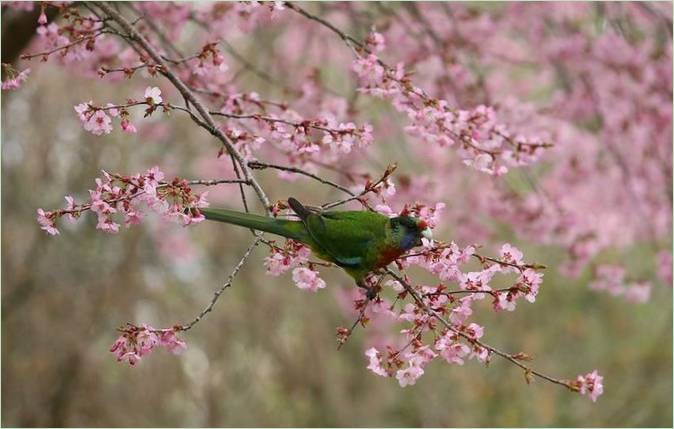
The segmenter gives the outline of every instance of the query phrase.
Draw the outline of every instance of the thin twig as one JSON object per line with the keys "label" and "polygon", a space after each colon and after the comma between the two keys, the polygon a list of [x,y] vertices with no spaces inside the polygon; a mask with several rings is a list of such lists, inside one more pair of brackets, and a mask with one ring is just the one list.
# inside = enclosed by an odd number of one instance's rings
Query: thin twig
{"label": "thin twig", "polygon": [[353,193],[349,192],[352,196],[348,198],[330,203],[325,204],[321,206],[321,209],[329,209],[341,205],[345,204],[352,201],[357,200],[367,208],[372,210],[366,202],[362,198],[367,194],[374,191],[376,187],[385,181],[393,172],[397,168],[397,164],[393,164],[389,165],[384,173],[376,182],[366,185],[363,191],[358,194],[354,195]]}
{"label": "thin twig", "polygon": [[260,237],[256,237],[243,256],[231,272],[226,282],[217,290],[215,292],[208,306],[204,308],[198,316],[188,324],[180,326],[178,330],[186,331],[192,328],[196,324],[202,320],[208,313],[212,311],[220,296],[224,291],[226,289],[230,287],[234,279],[254,249],[262,239]]}
{"label": "thin twig", "polygon": [[290,172],[303,175],[311,178],[324,184],[331,186],[344,192],[352,196],[356,195],[347,188],[312,173],[308,172],[296,167],[286,166],[275,164],[268,163],[257,161],[249,161],[248,166],[252,169],[265,169],[269,168],[276,169],[282,171]]}

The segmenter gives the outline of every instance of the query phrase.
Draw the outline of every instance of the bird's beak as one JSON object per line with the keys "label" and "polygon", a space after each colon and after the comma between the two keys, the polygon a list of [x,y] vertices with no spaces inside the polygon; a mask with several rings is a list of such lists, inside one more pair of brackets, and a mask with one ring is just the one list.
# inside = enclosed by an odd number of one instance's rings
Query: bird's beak
{"label": "bird's beak", "polygon": [[430,228],[425,228],[421,233],[423,237],[428,238],[426,239],[433,240],[432,231]]}

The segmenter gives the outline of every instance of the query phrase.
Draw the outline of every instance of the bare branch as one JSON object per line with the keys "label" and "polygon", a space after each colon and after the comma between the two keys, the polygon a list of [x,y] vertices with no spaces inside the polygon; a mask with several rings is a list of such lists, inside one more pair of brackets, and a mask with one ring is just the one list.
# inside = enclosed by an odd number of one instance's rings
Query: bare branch
{"label": "bare branch", "polygon": [[186,331],[192,328],[196,324],[200,322],[208,313],[212,311],[220,296],[224,291],[226,289],[230,287],[235,277],[246,261],[251,254],[253,250],[261,241],[261,237],[256,237],[238,263],[230,273],[226,282],[217,290],[215,292],[208,306],[193,320],[188,324],[180,326],[178,330]]}
{"label": "bare branch", "polygon": [[308,172],[296,167],[285,166],[257,161],[249,161],[248,166],[252,169],[265,169],[269,168],[276,169],[282,171],[290,172],[303,175],[311,178],[324,184],[331,186],[344,192],[352,196],[355,196],[355,194],[347,188],[312,173]]}

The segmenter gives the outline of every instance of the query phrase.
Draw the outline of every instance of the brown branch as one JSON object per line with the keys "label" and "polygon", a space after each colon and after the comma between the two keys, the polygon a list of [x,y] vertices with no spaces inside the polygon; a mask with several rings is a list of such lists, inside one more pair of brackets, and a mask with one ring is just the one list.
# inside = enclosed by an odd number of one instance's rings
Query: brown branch
{"label": "brown branch", "polygon": [[329,29],[335,33],[351,48],[356,47],[367,51],[367,48],[360,42],[351,36],[343,32],[329,22],[319,17],[309,13],[304,9],[291,2],[285,2],[285,5],[290,9],[304,16],[309,19],[317,22]]}
{"label": "brown branch", "polygon": [[59,51],[63,50],[67,50],[74,46],[90,40],[93,40],[107,32],[100,30],[92,35],[86,36],[81,36],[75,40],[65,45],[58,46],[52,49],[45,51],[32,54],[23,54],[19,57],[25,60],[29,60],[36,57],[47,57],[52,54]]}
{"label": "brown branch", "polygon": [[265,169],[269,168],[276,169],[282,171],[290,172],[303,175],[311,178],[324,184],[331,186],[344,192],[350,195],[354,196],[355,194],[347,188],[314,174],[308,172],[296,167],[286,166],[274,164],[267,163],[258,161],[249,161],[248,166],[252,169]]}
{"label": "brown branch", "polygon": [[376,182],[372,183],[367,183],[363,191],[358,194],[354,195],[353,193],[349,192],[352,196],[352,197],[326,204],[322,205],[321,208],[323,210],[332,208],[341,205],[345,204],[352,201],[357,200],[367,208],[370,210],[372,210],[366,202],[361,198],[369,193],[374,191],[376,187],[382,183],[394,172],[398,165],[394,163],[389,165],[384,173]]}

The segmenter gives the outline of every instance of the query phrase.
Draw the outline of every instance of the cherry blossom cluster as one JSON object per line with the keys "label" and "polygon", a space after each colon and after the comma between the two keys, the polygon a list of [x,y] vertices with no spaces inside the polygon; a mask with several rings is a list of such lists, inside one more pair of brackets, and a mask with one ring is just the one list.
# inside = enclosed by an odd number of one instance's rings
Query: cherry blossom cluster
{"label": "cherry blossom cluster", "polygon": [[[253,121],[254,132],[244,131],[239,124],[235,124],[222,126],[225,134],[236,143],[237,147],[247,160],[255,159],[254,152],[258,150],[263,143],[269,142],[281,150],[290,158],[291,164],[298,164],[302,165],[312,160],[326,159],[334,159],[341,154],[349,154],[353,148],[365,148],[373,142],[372,127],[368,124],[358,126],[352,122],[340,123],[331,118],[312,119],[303,119],[295,112],[287,109],[281,114],[260,115],[262,114],[238,115],[240,120],[248,119]],[[226,116],[237,117],[233,114],[222,114]]]}
{"label": "cherry blossom cluster", "polygon": [[274,245],[270,246],[270,253],[265,259],[264,264],[267,270],[267,274],[273,276],[278,276],[292,269],[292,278],[298,288],[314,292],[326,287],[325,281],[319,277],[319,273],[313,268],[314,263],[309,263],[309,258],[311,251],[308,247],[294,240],[287,239],[283,248]]}
{"label": "cherry blossom cluster", "polygon": [[597,370],[594,371],[585,375],[579,375],[576,380],[572,384],[572,389],[579,391],[583,395],[587,395],[594,403],[603,392],[603,377],[598,374]]}
{"label": "cherry blossom cluster", "polygon": [[[95,16],[82,11],[68,2],[41,2],[41,12],[38,18],[37,34],[39,47],[37,52],[33,52],[21,55],[23,59],[39,58],[43,61],[47,61],[54,55],[60,64],[68,65],[81,71],[90,76],[95,73],[95,68],[100,63],[108,63],[114,59],[114,52],[118,50],[119,45],[114,39],[107,37],[102,20]],[[46,7],[59,9],[59,14],[62,19],[60,23],[48,22],[45,12]]]}
{"label": "cherry blossom cluster", "polygon": [[65,208],[46,212],[43,208],[37,210],[40,227],[52,236],[60,233],[55,224],[57,220],[64,216],[71,221],[77,220],[83,212],[88,211],[96,213],[98,220],[96,228],[109,233],[118,233],[121,221],[127,226],[139,224],[144,216],[144,212],[148,209],[162,215],[164,219],[186,225],[200,222],[205,219],[198,209],[209,205],[206,199],[207,192],[198,194],[193,191],[188,181],[177,177],[170,182],[164,181],[164,175],[156,166],[143,173],[130,176],[111,174],[103,171],[103,178],[96,178],[96,188],[89,191],[89,200],[78,205],[72,196],[65,197],[67,203]]}
{"label": "cherry blossom cluster", "polygon": [[144,92],[143,102],[132,99],[127,100],[127,103],[123,105],[116,105],[109,103],[104,107],[98,107],[94,105],[92,101],[81,103],[75,106],[74,109],[78,116],[84,129],[95,135],[109,134],[112,130],[112,118],[120,117],[120,126],[123,132],[132,134],[137,132],[136,126],[129,121],[130,114],[128,108],[134,106],[145,105],[149,106],[144,113],[146,117],[150,115],[160,106],[164,106],[165,110],[169,108],[163,104],[163,99],[161,95],[161,90],[157,87],[147,87]]}
{"label": "cherry blossom cluster", "polygon": [[647,281],[640,281],[627,283],[625,278],[626,276],[626,271],[624,267],[615,265],[601,265],[596,268],[595,278],[588,286],[593,290],[600,291],[604,291],[613,296],[623,296],[627,301],[635,303],[642,303],[646,302],[650,299],[651,289],[651,283]]}
{"label": "cherry blossom cluster", "polygon": [[6,77],[2,82],[1,87],[2,90],[14,90],[20,88],[22,84],[26,81],[31,70],[29,67],[17,73],[17,71],[9,64],[2,63],[2,69],[4,70]]}
{"label": "cherry blossom cluster", "polygon": [[[493,354],[503,353],[482,342],[485,331],[483,326],[469,320],[474,313],[474,304],[488,296],[492,297],[492,307],[495,311],[504,310],[514,310],[516,301],[521,298],[534,303],[543,277],[539,266],[524,263],[522,251],[509,244],[502,245],[499,259],[477,255],[473,246],[462,248],[453,243],[423,249],[422,254],[412,254],[398,261],[399,267],[406,268],[413,264],[421,266],[438,276],[441,281],[456,283],[459,288],[452,291],[445,282],[434,286],[412,284],[408,276],[388,281],[386,285],[395,292],[395,301],[389,301],[381,295],[370,303],[362,293],[354,300],[354,310],[360,313],[359,322],[363,325],[372,318],[383,317],[394,323],[402,323],[406,326],[400,331],[401,337],[384,347],[369,347],[365,353],[368,360],[368,367],[374,374],[385,377],[395,377],[402,388],[414,384],[424,374],[426,366],[437,359],[456,365],[463,365],[467,359],[475,359],[484,363],[488,363]],[[577,381],[554,380],[570,389],[590,396],[594,402],[602,392],[602,378],[596,372],[578,377]],[[495,274],[517,273],[519,277],[508,287],[495,288],[490,286]],[[480,262],[481,270],[465,272],[464,266],[474,259]],[[339,327],[338,336],[341,344],[347,339],[351,330]],[[507,356],[512,360],[525,362],[529,358],[524,352]],[[531,376],[527,367],[522,366],[527,372],[527,378]]]}
{"label": "cherry blossom cluster", "polygon": [[[414,85],[405,71],[404,65],[400,63],[394,68],[383,63],[376,54],[370,52],[354,60],[352,69],[360,80],[361,86],[358,90],[371,95],[389,100],[396,110],[407,115],[411,123],[404,128],[410,135],[420,138],[423,142],[436,144],[442,147],[457,145],[464,163],[486,173],[493,175],[501,175],[506,173],[509,167],[521,166],[531,164],[539,158],[544,149],[553,145],[537,137],[530,138],[514,133],[496,121],[494,109],[485,105],[481,105],[471,110],[462,110],[452,107],[448,101],[430,97],[420,88]],[[373,32],[367,40],[374,41],[374,50],[380,50],[385,41],[381,34]]]}
{"label": "cherry blossom cluster", "polygon": [[[447,167],[452,158],[426,145],[411,145],[419,158],[428,165],[433,177],[412,177],[408,193],[400,193],[400,197],[422,193],[432,200],[449,193],[462,201],[462,208],[449,207],[442,220],[456,226],[460,238],[481,242],[493,238],[493,218],[501,219],[530,241],[564,248],[569,259],[558,268],[567,276],[576,277],[594,265],[593,260],[608,249],[627,249],[644,240],[654,242],[658,253],[653,272],[666,284],[671,284],[666,274],[671,268],[665,249],[671,248],[671,86],[671,39],[665,17],[671,15],[671,7],[660,4],[609,5],[595,9],[591,4],[509,5],[493,12],[479,11],[462,4],[427,4],[412,4],[376,21],[382,36],[373,34],[367,42],[370,53],[362,52],[354,68],[363,75],[363,87],[386,99],[402,90],[396,79],[407,79],[406,70],[413,71],[414,81],[423,82],[424,89],[455,106],[492,106],[509,129],[522,130],[522,134],[540,136],[542,141],[556,144],[546,152],[542,169],[520,169],[499,182],[470,178]],[[390,57],[403,62],[405,67],[391,68],[378,60],[385,45],[397,47]],[[489,155],[466,160],[479,169],[496,170],[488,164]],[[625,22],[630,27],[607,25],[595,33],[597,19],[607,23]],[[510,184],[513,177],[526,185],[515,192]],[[613,264],[623,264],[625,256],[614,256]],[[415,98],[417,88],[412,84],[410,98]],[[648,287],[635,288],[644,296]],[[484,219],[467,213],[485,213]],[[450,184],[459,181],[465,185],[455,187]],[[551,97],[539,96],[552,90]],[[607,189],[606,183],[620,183]]]}
{"label": "cherry blossom cluster", "polygon": [[179,354],[187,348],[185,342],[179,339],[176,334],[180,331],[180,327],[176,327],[164,329],[156,329],[145,324],[138,326],[132,324],[129,324],[119,329],[123,334],[115,341],[110,350],[119,362],[126,362],[133,366],[158,347],[162,347],[175,354]]}

